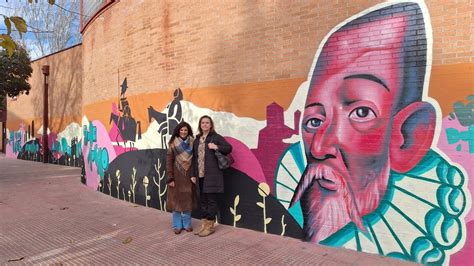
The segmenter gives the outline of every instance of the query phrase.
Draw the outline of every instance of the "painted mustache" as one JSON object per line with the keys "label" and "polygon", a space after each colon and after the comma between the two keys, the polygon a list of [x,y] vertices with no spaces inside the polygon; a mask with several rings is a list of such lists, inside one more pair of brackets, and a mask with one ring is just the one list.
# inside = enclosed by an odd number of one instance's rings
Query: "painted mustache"
{"label": "painted mustache", "polygon": [[337,191],[345,187],[345,182],[342,176],[336,171],[330,167],[322,164],[310,164],[307,168],[295,191],[295,193],[291,202],[290,205],[291,206],[300,199],[303,193],[316,181],[320,187],[332,191]]}

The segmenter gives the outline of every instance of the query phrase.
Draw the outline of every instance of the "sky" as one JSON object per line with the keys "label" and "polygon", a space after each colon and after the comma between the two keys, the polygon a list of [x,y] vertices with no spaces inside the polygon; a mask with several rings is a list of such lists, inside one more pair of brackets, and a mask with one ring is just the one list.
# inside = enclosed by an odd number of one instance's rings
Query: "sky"
{"label": "sky", "polygon": [[[9,0],[8,2],[4,1],[0,1],[0,14],[2,15],[9,16],[18,15],[18,11],[24,6],[29,5],[27,0]],[[30,55],[31,61],[48,54],[43,55],[40,50],[39,46],[35,44],[37,41],[35,36],[32,32],[28,32],[23,35],[23,41],[25,42]],[[48,25],[41,25],[41,23],[37,23],[29,22],[25,16],[26,23],[31,26],[35,25],[35,29],[28,27],[28,31],[47,31],[40,34],[51,34],[51,27],[54,27],[50,25],[48,31]],[[70,39],[67,44],[63,49],[74,45],[81,42],[80,36],[76,37]],[[75,25],[73,28],[76,33],[79,31],[79,15],[75,15],[73,23]],[[7,31],[3,19],[0,19],[0,34],[5,34]],[[47,5],[47,0],[38,0],[39,4],[43,5]],[[56,1],[58,5],[64,5],[66,4],[63,2],[70,3],[69,1]],[[56,12],[60,10],[58,6],[53,6],[53,10]],[[17,34],[12,31],[12,35],[17,38],[18,38]],[[79,13],[79,10],[73,10],[73,12]],[[69,10],[67,5],[62,7]],[[43,42],[43,45],[47,46],[47,43]],[[51,51],[50,53],[57,52],[55,51]],[[67,10],[62,12],[68,12]],[[12,24],[12,30],[14,27]]]}

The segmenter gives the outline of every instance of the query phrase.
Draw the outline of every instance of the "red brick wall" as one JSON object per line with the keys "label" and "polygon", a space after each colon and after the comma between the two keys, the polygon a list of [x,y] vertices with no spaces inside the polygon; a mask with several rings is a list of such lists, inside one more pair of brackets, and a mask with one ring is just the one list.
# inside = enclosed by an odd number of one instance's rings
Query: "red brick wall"
{"label": "red brick wall", "polygon": [[16,101],[8,100],[8,129],[18,129],[21,123],[29,126],[34,119],[35,123],[35,132],[39,129],[42,123],[43,109],[43,99],[44,77],[41,70],[42,65],[50,65],[49,88],[49,128],[54,132],[59,132],[72,122],[80,123],[82,115],[81,113],[82,101],[82,45],[71,48],[39,59],[32,62],[33,73],[29,81],[31,88],[29,95],[20,95]]}
{"label": "red brick wall", "polygon": [[[121,77],[128,76],[135,84],[134,94],[164,90],[179,86],[186,88],[198,88],[222,85],[248,83],[306,77],[316,49],[321,40],[332,27],[354,14],[382,1],[340,1],[336,2],[306,1],[246,1],[242,2],[228,1],[199,2],[177,1],[130,1],[124,0],[114,4],[84,31],[84,69],[85,105],[101,100],[105,100],[116,94],[118,71]],[[455,3],[443,1],[427,1],[433,27],[434,44],[433,65],[472,63],[474,48],[471,1],[459,1]]]}

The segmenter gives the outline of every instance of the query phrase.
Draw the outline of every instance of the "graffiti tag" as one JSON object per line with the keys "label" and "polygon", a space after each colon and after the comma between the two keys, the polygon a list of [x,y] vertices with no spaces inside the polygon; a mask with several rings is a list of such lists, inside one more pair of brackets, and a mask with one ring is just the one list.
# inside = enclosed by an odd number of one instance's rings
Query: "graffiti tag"
{"label": "graffiti tag", "polygon": [[97,128],[90,121],[89,126],[89,131],[87,127],[88,126],[84,126],[84,144],[87,145],[89,144],[89,153],[87,159],[89,163],[90,170],[92,171],[92,167],[95,163],[99,176],[103,179],[105,171],[108,169],[109,161],[109,157],[107,149],[99,147],[96,142],[97,140]]}

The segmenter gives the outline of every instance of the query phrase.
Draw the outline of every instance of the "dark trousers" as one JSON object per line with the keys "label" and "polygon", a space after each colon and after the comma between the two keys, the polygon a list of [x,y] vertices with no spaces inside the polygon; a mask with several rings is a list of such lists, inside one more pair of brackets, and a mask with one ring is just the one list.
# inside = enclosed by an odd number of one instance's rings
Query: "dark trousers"
{"label": "dark trousers", "polygon": [[202,219],[213,220],[215,219],[219,209],[219,205],[218,201],[220,193],[203,193],[204,178],[199,178],[200,194],[201,213],[201,217]]}

